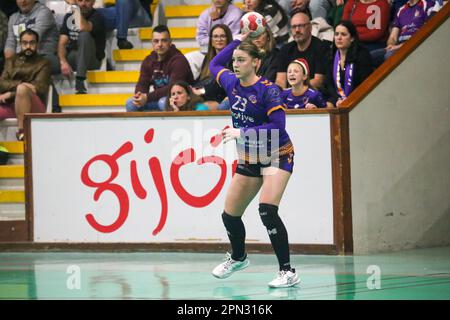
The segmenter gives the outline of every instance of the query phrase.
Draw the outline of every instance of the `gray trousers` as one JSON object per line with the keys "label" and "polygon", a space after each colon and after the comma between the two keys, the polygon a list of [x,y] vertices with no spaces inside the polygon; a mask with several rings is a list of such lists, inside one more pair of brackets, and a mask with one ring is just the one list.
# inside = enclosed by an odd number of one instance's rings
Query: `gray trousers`
{"label": "gray trousers", "polygon": [[76,70],[76,76],[79,77],[86,78],[86,74],[88,70],[93,70],[101,68],[101,61],[97,59],[96,54],[96,48],[94,39],[90,33],[91,32],[80,32],[78,38],[78,50],[68,50],[67,57],[68,62],[74,71]]}

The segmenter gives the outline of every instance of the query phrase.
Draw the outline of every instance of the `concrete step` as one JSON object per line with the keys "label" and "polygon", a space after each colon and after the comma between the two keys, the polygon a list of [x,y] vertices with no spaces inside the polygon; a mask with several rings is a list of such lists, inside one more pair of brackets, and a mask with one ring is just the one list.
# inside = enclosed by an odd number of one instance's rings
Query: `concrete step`
{"label": "concrete step", "polygon": [[23,179],[24,177],[24,166],[22,165],[3,165],[1,166],[0,167],[0,179],[5,179],[18,178]]}
{"label": "concrete step", "polygon": [[99,93],[117,93],[119,87],[121,91],[134,92],[135,86],[139,78],[139,71],[90,71],[87,75],[88,82],[89,84],[88,88],[88,92],[92,94]]}
{"label": "concrete step", "polygon": [[1,189],[0,192],[0,204],[9,203],[24,203],[25,201],[25,191],[23,190],[13,190]]}
{"label": "concrete step", "polygon": [[91,94],[77,95],[73,94],[60,96],[60,105],[63,112],[125,112],[125,106],[126,100],[134,94],[134,90],[128,93],[104,94]]}
{"label": "concrete step", "polygon": [[0,203],[0,221],[22,220],[25,220],[25,204],[23,203]]}
{"label": "concrete step", "polygon": [[16,135],[15,135],[17,128],[17,119],[13,118],[9,118],[9,119],[0,120],[0,141],[16,141]]}

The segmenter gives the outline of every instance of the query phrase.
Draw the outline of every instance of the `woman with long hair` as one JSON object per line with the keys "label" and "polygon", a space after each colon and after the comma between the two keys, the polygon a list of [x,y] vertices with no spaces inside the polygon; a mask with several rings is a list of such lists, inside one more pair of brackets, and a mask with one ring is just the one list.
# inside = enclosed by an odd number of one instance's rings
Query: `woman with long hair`
{"label": "woman with long hair", "polygon": [[351,92],[365,80],[373,72],[372,61],[369,51],[359,44],[358,34],[356,28],[352,22],[343,19],[335,28],[335,32],[332,52],[332,56],[330,57],[328,66],[325,91],[328,96],[327,103],[328,107],[339,107],[344,100],[349,96]]}
{"label": "woman with long hair", "polygon": [[[288,237],[287,231],[278,213],[279,204],[293,170],[294,149],[285,127],[286,121],[285,110],[280,91],[276,85],[263,77],[257,75],[256,70],[261,61],[261,51],[250,41],[241,41],[237,39],[232,42],[212,60],[210,66],[211,72],[227,93],[230,102],[233,127],[225,129],[222,134],[224,143],[235,139],[239,158],[239,162],[227,193],[222,219],[231,244],[232,252],[223,263],[219,264],[212,272],[214,276],[221,279],[229,277],[235,272],[248,267],[249,263],[245,249],[245,228],[241,218],[249,204],[260,190],[259,215],[267,231],[279,264],[279,271],[274,280],[269,283],[269,287],[289,287],[298,284],[300,280],[294,268],[291,267]],[[234,73],[225,67],[232,58]],[[247,35],[240,36],[242,40],[247,39]]]}
{"label": "woman with long hair", "polygon": [[221,24],[213,26],[210,32],[208,47],[208,50],[203,60],[200,70],[199,76],[193,86],[194,93],[203,97],[206,105],[212,110],[216,109],[218,104],[226,97],[225,91],[216,82],[209,69],[210,62],[221,50],[233,40],[233,37],[231,31],[227,25]]}

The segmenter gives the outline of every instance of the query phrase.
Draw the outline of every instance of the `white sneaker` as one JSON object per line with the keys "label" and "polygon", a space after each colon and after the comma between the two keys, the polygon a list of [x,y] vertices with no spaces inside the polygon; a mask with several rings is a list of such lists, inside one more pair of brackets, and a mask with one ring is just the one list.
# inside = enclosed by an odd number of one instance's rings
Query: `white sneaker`
{"label": "white sneaker", "polygon": [[283,288],[295,286],[296,284],[300,283],[300,280],[298,275],[295,271],[295,269],[291,269],[290,271],[283,270],[278,272],[275,279],[271,281],[268,285],[273,288]]}
{"label": "white sneaker", "polygon": [[213,276],[218,277],[216,278],[222,279],[226,278],[232,275],[234,272],[245,269],[249,266],[250,262],[247,257],[242,261],[236,261],[231,258],[231,254],[227,253],[227,256],[224,262],[220,264],[216,267],[214,269],[212,272]]}

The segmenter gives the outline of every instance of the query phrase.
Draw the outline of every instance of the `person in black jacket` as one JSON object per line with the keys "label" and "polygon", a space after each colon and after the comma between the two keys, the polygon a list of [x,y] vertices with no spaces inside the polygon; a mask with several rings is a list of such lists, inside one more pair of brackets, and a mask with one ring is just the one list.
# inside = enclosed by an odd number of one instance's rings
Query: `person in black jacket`
{"label": "person in black jacket", "polygon": [[327,103],[327,107],[339,107],[342,102],[349,96],[351,92],[367,78],[373,72],[372,62],[370,54],[367,50],[359,44],[359,40],[356,28],[351,21],[342,20],[336,27],[332,49],[332,53],[329,59],[327,71],[326,84],[324,93],[328,96]]}

